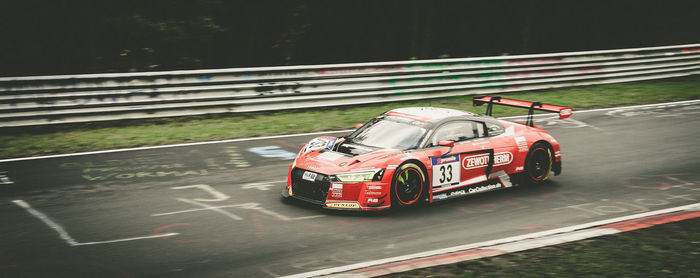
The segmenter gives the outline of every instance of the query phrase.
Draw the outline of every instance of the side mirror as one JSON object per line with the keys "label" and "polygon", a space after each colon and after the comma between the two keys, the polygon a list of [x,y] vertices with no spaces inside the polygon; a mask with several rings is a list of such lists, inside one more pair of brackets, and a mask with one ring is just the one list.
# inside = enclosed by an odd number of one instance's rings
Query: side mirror
{"label": "side mirror", "polygon": [[355,127],[355,129],[359,129],[360,128],[364,125],[362,124],[356,124]]}
{"label": "side mirror", "polygon": [[440,155],[443,156],[444,156],[450,153],[451,152],[453,147],[454,147],[455,143],[454,141],[439,141],[438,144],[440,146],[449,147],[448,151]]}
{"label": "side mirror", "polygon": [[454,147],[455,143],[454,141],[439,141],[438,144],[440,146],[452,147],[450,148]]}

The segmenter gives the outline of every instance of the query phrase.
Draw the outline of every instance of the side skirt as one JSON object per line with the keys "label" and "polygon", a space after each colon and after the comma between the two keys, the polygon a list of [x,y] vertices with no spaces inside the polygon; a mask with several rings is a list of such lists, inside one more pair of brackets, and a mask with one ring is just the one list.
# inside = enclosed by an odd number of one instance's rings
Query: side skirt
{"label": "side skirt", "polygon": [[488,180],[477,183],[459,187],[433,194],[433,201],[440,201],[462,196],[475,194],[497,190],[513,187],[510,176],[503,171],[491,174]]}

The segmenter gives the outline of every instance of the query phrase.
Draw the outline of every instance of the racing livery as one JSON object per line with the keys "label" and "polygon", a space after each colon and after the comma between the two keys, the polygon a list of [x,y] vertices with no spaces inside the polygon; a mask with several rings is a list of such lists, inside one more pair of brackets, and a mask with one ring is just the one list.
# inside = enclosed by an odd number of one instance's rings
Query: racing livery
{"label": "racing livery", "polygon": [[[552,172],[556,175],[561,173],[562,158],[559,143],[544,130],[533,125],[532,116],[535,110],[559,113],[560,118],[570,117],[574,109],[567,107],[488,96],[473,98],[474,106],[488,104],[486,116],[447,108],[420,107],[400,108],[385,112],[372,119],[347,136],[339,137],[321,136],[310,141],[301,150],[289,168],[287,182],[281,195],[321,205],[325,208],[359,210],[382,210],[393,206],[402,207],[507,188],[524,183],[539,183],[547,180]],[[529,116],[526,124],[506,121],[491,117],[493,104],[529,108]]]}

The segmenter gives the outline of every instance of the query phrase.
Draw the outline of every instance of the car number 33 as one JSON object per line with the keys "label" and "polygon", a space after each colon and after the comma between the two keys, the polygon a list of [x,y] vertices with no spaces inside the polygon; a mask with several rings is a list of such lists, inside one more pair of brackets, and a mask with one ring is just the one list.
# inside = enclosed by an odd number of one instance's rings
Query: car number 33
{"label": "car number 33", "polygon": [[447,163],[433,166],[433,181],[432,183],[434,187],[437,187],[445,185],[450,185],[454,183],[459,183],[460,179],[460,167],[458,159],[457,161],[451,163]]}

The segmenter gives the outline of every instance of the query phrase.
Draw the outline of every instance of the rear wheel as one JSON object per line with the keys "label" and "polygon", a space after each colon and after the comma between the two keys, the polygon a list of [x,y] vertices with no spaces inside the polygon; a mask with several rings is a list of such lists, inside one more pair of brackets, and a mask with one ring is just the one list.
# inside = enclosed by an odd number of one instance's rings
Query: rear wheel
{"label": "rear wheel", "polygon": [[537,143],[533,145],[528,153],[525,164],[525,178],[527,182],[535,184],[543,182],[549,178],[552,169],[553,161],[550,147],[542,143]]}
{"label": "rear wheel", "polygon": [[406,163],[399,168],[394,174],[392,181],[392,204],[396,204],[400,207],[406,207],[420,203],[426,186],[425,175],[422,169],[417,165],[413,163]]}

